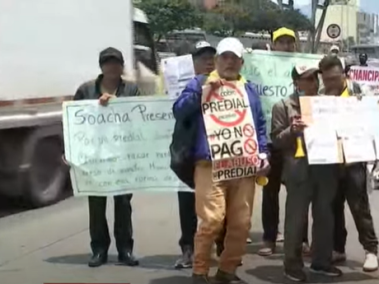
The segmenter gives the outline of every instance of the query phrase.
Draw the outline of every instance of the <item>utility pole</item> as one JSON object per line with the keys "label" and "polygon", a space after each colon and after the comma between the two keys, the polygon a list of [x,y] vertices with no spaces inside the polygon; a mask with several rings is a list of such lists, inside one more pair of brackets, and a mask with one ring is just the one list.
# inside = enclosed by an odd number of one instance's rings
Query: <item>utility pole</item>
{"label": "utility pole", "polygon": [[[330,0],[324,0],[324,4],[318,4],[319,0],[311,0],[312,8],[311,20],[311,24],[315,28],[309,32],[308,36],[308,40],[309,44],[307,48],[307,52],[313,53],[317,52],[322,32],[324,25],[327,9],[330,3]],[[316,28],[316,17],[317,11],[318,9],[323,10]]]}

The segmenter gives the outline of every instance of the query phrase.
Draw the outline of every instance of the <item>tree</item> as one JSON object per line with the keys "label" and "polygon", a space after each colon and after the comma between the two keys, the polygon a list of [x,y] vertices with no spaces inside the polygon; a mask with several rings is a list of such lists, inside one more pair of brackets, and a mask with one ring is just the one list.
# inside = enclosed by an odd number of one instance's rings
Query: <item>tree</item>
{"label": "tree", "polygon": [[196,26],[202,26],[203,23],[202,14],[197,11],[187,0],[144,0],[137,5],[148,15],[151,30],[157,42],[168,33],[174,30],[181,30],[195,27]]}
{"label": "tree", "polygon": [[[237,32],[271,31],[283,26],[285,26],[297,30],[311,30],[313,27],[309,19],[298,10],[294,9],[280,9],[280,6],[269,0],[226,0],[222,7],[217,7],[205,16],[205,23],[209,22],[214,23],[211,30],[209,30],[207,25],[205,25],[205,29],[210,32],[214,32],[217,27],[217,23],[222,23],[223,29],[228,28],[231,34],[235,34]],[[218,15],[219,19],[224,19],[216,22],[207,19],[215,18],[214,14]]]}
{"label": "tree", "polygon": [[212,12],[208,12],[208,13],[204,15],[204,21],[203,28],[207,33],[218,35],[216,36],[226,37],[230,35],[233,28],[232,24],[224,18],[222,14]]}

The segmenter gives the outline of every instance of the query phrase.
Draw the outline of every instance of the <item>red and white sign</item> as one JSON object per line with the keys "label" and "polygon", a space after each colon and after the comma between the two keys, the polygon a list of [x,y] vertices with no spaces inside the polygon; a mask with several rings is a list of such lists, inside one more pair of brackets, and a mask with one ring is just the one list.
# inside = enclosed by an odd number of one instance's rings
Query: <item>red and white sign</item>
{"label": "red and white sign", "polygon": [[353,81],[357,83],[361,86],[362,92],[366,95],[378,95],[379,93],[379,68],[371,67],[352,66],[349,72],[349,78]]}
{"label": "red and white sign", "polygon": [[357,82],[358,83],[368,85],[379,85],[379,68],[371,67],[352,66],[350,70],[349,75],[350,79]]}
{"label": "red and white sign", "polygon": [[213,164],[213,181],[219,181],[254,176],[256,172],[256,168],[260,163],[258,156],[259,150],[253,115],[251,111],[250,104],[243,82],[227,82],[215,90],[210,85],[206,85],[203,89],[202,104],[203,117],[208,140],[209,147]]}

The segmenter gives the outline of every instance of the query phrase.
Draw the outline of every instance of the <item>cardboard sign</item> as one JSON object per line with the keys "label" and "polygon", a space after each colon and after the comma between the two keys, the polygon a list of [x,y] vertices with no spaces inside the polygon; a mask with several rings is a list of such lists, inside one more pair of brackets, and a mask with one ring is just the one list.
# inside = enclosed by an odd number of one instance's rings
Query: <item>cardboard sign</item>
{"label": "cardboard sign", "polygon": [[[374,142],[376,133],[373,132],[374,127],[370,127],[371,122],[369,118],[369,114],[372,118],[373,113],[379,114],[379,108],[374,104],[370,105],[366,99],[362,101],[354,97],[317,96],[315,97],[301,97],[300,100],[302,120],[308,125],[304,132],[305,143],[307,150],[307,157],[310,164],[323,164],[348,163],[375,161],[377,154],[375,153]],[[373,111],[368,111],[370,107]]]}
{"label": "cardboard sign", "polygon": [[227,82],[217,89],[213,89],[210,85],[203,86],[202,106],[202,110],[213,167],[213,181],[220,181],[246,177],[255,175],[256,169],[260,161],[258,157],[259,151],[257,137],[249,100],[243,83],[239,82]]}

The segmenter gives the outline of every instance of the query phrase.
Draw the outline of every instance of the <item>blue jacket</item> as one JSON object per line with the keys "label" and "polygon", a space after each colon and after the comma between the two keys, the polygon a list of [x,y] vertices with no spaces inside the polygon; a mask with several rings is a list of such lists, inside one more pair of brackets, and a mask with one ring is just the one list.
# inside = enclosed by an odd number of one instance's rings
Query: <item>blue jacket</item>
{"label": "blue jacket", "polygon": [[[195,160],[211,160],[208,142],[204,123],[201,108],[202,82],[204,82],[204,75],[199,75],[192,79],[187,85],[176,101],[173,106],[173,113],[176,120],[187,121],[191,121],[195,120],[197,125],[197,129],[196,142],[193,149],[192,149]],[[260,153],[266,153],[268,156],[266,129],[266,120],[262,108],[259,96],[250,83],[246,83],[245,86],[247,92],[256,129]]]}

